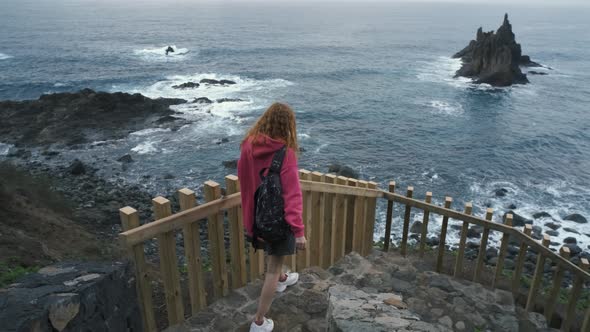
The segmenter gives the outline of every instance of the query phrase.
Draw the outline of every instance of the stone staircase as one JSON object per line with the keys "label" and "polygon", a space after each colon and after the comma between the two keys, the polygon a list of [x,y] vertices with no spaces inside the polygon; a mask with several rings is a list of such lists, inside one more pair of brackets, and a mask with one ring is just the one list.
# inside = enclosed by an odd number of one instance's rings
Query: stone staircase
{"label": "stone staircase", "polygon": [[[299,332],[336,331],[532,331],[550,331],[542,315],[535,313],[527,313],[515,306],[512,294],[506,291],[486,288],[478,284],[422,269],[421,258],[405,258],[396,253],[373,251],[368,257],[364,258],[355,253],[349,254],[327,271],[319,268],[309,268],[301,273],[300,282],[283,293],[277,294],[268,316],[275,321],[275,331]],[[167,331],[248,331],[251,319],[256,310],[258,297],[262,284],[260,280],[232,292],[227,296],[217,301],[179,326],[170,327]]]}

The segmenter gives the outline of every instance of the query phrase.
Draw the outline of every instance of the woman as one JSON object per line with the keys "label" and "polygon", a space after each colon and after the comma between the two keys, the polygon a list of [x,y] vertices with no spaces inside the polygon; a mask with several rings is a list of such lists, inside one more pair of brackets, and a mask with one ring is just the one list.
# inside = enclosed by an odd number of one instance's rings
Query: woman
{"label": "woman", "polygon": [[[241,154],[238,163],[238,174],[240,185],[244,226],[248,237],[252,242],[253,248],[262,249],[268,254],[267,269],[256,315],[250,327],[250,331],[273,331],[274,322],[264,316],[269,310],[275,291],[281,292],[298,281],[298,273],[282,273],[284,256],[295,254],[295,249],[304,250],[306,245],[306,241],[302,219],[302,197],[299,182],[297,159],[298,149],[295,117],[294,113],[288,105],[280,103],[273,103],[248,132],[241,145]],[[286,145],[287,148],[280,173],[285,219],[290,227],[291,232],[285,240],[279,242],[267,243],[259,238],[253,239],[254,209],[254,194],[261,181],[259,174],[262,169],[269,168],[275,153]]]}

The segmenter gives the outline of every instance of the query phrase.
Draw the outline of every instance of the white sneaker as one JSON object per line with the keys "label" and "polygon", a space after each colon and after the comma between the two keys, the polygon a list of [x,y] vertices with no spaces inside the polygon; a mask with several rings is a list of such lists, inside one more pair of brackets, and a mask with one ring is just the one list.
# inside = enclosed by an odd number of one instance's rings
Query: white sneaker
{"label": "white sneaker", "polygon": [[273,320],[268,318],[264,317],[262,325],[258,325],[254,322],[252,322],[250,328],[249,332],[270,332],[274,329],[274,324]]}
{"label": "white sneaker", "polygon": [[287,277],[287,279],[286,280],[281,282],[280,279],[277,286],[277,292],[282,292],[286,290],[287,286],[291,286],[295,284],[298,280],[300,275],[296,272],[292,272],[290,273],[286,273]]}

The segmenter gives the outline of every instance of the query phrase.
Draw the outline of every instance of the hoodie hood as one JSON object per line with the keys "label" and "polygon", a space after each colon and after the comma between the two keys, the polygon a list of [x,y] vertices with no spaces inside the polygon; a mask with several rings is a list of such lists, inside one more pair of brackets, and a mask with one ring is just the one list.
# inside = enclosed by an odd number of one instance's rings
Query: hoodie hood
{"label": "hoodie hood", "polygon": [[271,138],[265,135],[260,135],[252,140],[252,156],[256,159],[262,159],[267,158],[274,153],[279,150],[285,145],[284,141]]}

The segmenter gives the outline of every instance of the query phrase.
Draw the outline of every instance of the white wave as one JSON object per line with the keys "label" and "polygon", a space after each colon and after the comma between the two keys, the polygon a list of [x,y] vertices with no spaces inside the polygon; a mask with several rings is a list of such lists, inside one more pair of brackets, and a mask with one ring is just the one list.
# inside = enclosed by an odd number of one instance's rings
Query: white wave
{"label": "white wave", "polygon": [[52,86],[57,87],[63,87],[68,86],[68,84],[59,82],[56,83]]}
{"label": "white wave", "polygon": [[327,143],[323,143],[325,144],[321,144],[315,151],[315,153],[318,153],[323,149],[328,146],[330,145]]}
{"label": "white wave", "polygon": [[457,102],[449,102],[437,100],[433,100],[428,103],[428,106],[432,109],[432,113],[453,116],[458,116],[463,114],[464,112],[463,106]]}
{"label": "white wave", "polygon": [[15,145],[3,143],[0,142],[0,156],[6,156],[14,146]]}
{"label": "white wave", "polygon": [[169,45],[176,51],[165,54],[168,46],[147,48],[143,49],[134,50],[134,54],[147,61],[158,61],[179,60],[183,60],[190,51],[186,48],[177,48],[176,45]]}
{"label": "white wave", "polygon": [[154,153],[158,152],[158,148],[154,146],[156,142],[149,141],[145,142],[142,142],[130,150],[139,154],[147,154]]}
{"label": "white wave", "polygon": [[[422,81],[447,84],[457,88],[463,89],[468,88],[480,90],[493,90],[498,89],[488,84],[474,84],[471,79],[464,77],[454,77],[457,70],[461,69],[462,61],[463,60],[451,58],[447,56],[439,56],[439,57],[430,61],[425,61],[419,62],[423,65],[418,70],[416,77]],[[510,87],[506,87],[505,89],[510,89]]]}
{"label": "white wave", "polygon": [[147,128],[149,129],[145,129],[134,132],[133,132],[129,135],[138,136],[148,136],[156,133],[169,132],[172,130],[168,128]]}
{"label": "white wave", "polygon": [[3,53],[0,53],[0,60],[4,60],[9,59],[14,57]]}
{"label": "white wave", "polygon": [[308,133],[298,133],[297,135],[299,140],[303,140],[308,139],[311,137]]}

